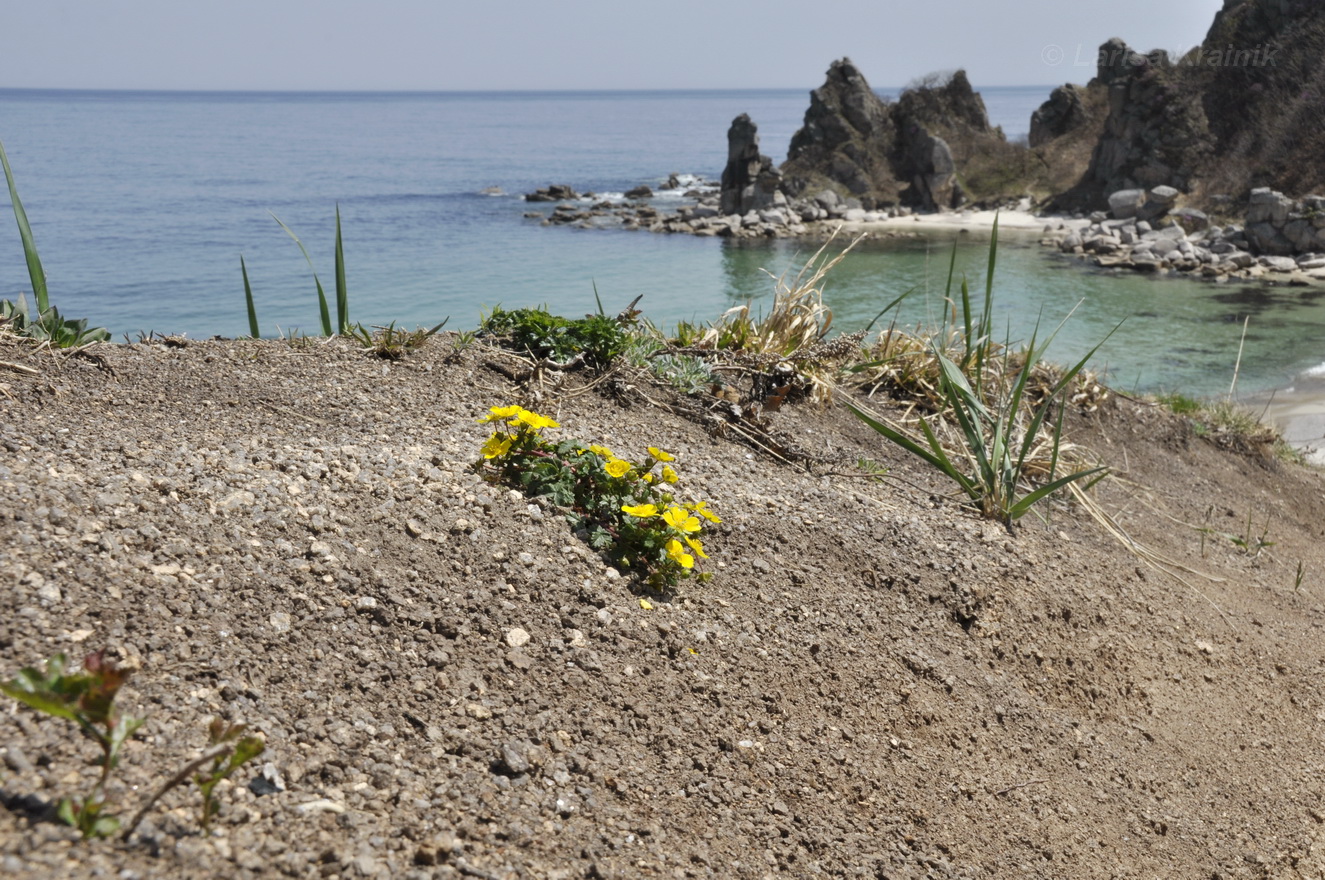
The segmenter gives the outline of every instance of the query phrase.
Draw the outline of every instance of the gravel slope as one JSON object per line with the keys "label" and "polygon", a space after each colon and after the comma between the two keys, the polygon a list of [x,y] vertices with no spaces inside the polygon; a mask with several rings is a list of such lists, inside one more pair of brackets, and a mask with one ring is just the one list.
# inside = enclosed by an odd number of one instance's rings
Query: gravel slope
{"label": "gravel slope", "polygon": [[[75,656],[100,647],[137,670],[122,696],[126,708],[149,719],[129,746],[111,794],[126,815],[206,744],[205,725],[215,715],[252,724],[269,744],[257,765],[223,786],[215,834],[198,832],[196,791],[170,792],[128,841],[84,841],[49,817],[51,803],[92,783],[94,748],[60,723],[6,702],[0,716],[0,870],[17,877],[1047,877],[1325,877],[1322,657],[1322,482],[1318,473],[1219,450],[1158,409],[1118,398],[1071,429],[1121,473],[1099,489],[1101,503],[1146,546],[1205,574],[1175,578],[1145,564],[1074,507],[1008,532],[943,500],[949,487],[884,447],[841,408],[787,407],[772,417],[775,431],[819,459],[790,466],[659,405],[667,394],[620,378],[587,388],[579,378],[534,400],[510,383],[499,354],[478,345],[458,355],[448,337],[393,365],[344,344],[220,341],[109,346],[66,360],[0,339],[0,387],[0,664],[5,677],[60,650]],[[724,520],[707,541],[715,577],[642,607],[633,585],[580,543],[556,512],[478,480],[470,467],[487,432],[474,421],[491,406],[517,402],[560,420],[560,435],[605,443],[624,455],[658,444],[676,455],[684,489],[709,500]],[[1250,556],[1221,534],[1243,535],[1247,516],[1275,545]],[[866,480],[848,463],[864,455],[894,468],[886,481]]]}

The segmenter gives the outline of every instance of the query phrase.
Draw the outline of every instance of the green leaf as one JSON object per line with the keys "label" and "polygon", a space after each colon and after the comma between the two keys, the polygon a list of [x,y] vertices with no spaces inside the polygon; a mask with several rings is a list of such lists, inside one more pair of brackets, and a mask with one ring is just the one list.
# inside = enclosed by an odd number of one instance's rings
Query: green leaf
{"label": "green leaf", "polygon": [[269,212],[279,225],[295,242],[304,256],[313,275],[318,296],[319,314],[324,336],[332,336],[333,332],[325,293],[310,256],[302,242],[288,226],[273,212]]}
{"label": "green leaf", "polygon": [[16,185],[2,142],[0,142],[0,163],[3,167],[26,261],[36,305],[36,312],[40,314],[46,311],[49,307],[47,286],[45,275],[26,214],[17,192]]}
{"label": "green leaf", "polygon": [[346,333],[349,326],[349,317],[348,296],[341,228],[341,219],[338,203],[336,209],[335,252],[335,277],[337,308],[337,332],[341,334]]}
{"label": "green leaf", "polygon": [[241,271],[243,279],[247,313],[251,338],[260,339],[259,325],[256,312],[253,294],[243,258],[241,254]]}

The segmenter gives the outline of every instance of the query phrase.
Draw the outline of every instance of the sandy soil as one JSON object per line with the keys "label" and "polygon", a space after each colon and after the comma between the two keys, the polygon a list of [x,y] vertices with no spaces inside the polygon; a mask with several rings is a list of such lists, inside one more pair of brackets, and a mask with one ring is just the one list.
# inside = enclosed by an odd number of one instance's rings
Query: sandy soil
{"label": "sandy soil", "polygon": [[1001,230],[1014,230],[1020,232],[1040,232],[1047,226],[1058,228],[1061,224],[1072,229],[1088,226],[1090,220],[1065,217],[1046,217],[1023,211],[1002,210],[1000,211],[968,211],[919,214],[880,221],[844,224],[847,231],[905,231],[920,232],[960,230],[985,233],[990,232],[996,217]]}
{"label": "sandy soil", "polygon": [[[571,375],[564,385],[516,386],[510,355],[477,345],[457,355],[448,337],[393,365],[345,344],[216,341],[107,347],[67,360],[1,340],[0,392],[0,666],[6,675],[55,653],[104,649],[135,669],[122,703],[148,721],[129,744],[110,794],[126,815],[204,746],[211,716],[250,722],[268,741],[264,758],[224,786],[214,834],[199,833],[196,790],[171,791],[129,840],[82,841],[51,818],[52,803],[91,784],[95,749],[59,722],[6,703],[0,717],[0,871],[12,877],[755,878],[776,877],[1325,878],[1325,607],[1322,475],[1216,446],[1162,408],[1115,395],[1096,413],[1072,413],[1069,432],[1116,469],[1097,500],[1157,563],[1120,544],[1081,508],[1058,503],[1011,533],[956,504],[941,478],[885,446],[840,406],[787,405],[768,418],[787,462],[740,442],[711,399],[675,397],[637,374]],[[561,435],[605,443],[624,455],[657,444],[676,454],[682,489],[709,500],[725,521],[707,540],[714,579],[647,598],[577,539],[555,510],[481,481],[472,470],[488,407],[514,401],[559,419]],[[880,481],[854,466],[864,456],[892,469]]]}

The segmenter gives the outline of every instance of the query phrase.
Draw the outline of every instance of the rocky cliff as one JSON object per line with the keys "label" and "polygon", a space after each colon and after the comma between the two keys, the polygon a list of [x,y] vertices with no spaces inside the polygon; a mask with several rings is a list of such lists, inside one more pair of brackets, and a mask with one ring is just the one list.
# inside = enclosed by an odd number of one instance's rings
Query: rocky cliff
{"label": "rocky cliff", "polygon": [[881,99],[849,58],[833,62],[823,86],[813,91],[803,126],[792,139],[787,162],[781,167],[788,193],[794,196],[827,188],[857,199],[868,209],[904,205],[930,211],[958,207],[966,201],[971,191],[963,181],[969,165],[1008,148],[1002,131],[990,126],[984,102],[971,86],[964,71],[929,78],[903,92],[895,104]]}
{"label": "rocky cliff", "polygon": [[812,91],[802,127],[794,135],[782,171],[788,192],[794,196],[817,189],[829,188],[859,199],[867,207],[898,203],[902,186],[892,168],[892,157],[896,142],[896,131],[890,108],[870,87],[864,76],[848,57],[832,62],[823,86]]}
{"label": "rocky cliff", "polygon": [[1107,111],[1090,158],[1076,182],[1052,202],[1056,209],[1102,210],[1117,191],[1169,186],[1205,207],[1244,205],[1252,188],[1269,187],[1299,196],[1325,187],[1325,76],[1325,5],[1315,0],[1226,0],[1202,44],[1179,59],[1159,51],[1141,55],[1116,37],[1100,46],[1097,76],[1086,88],[1059,89],[1034,116],[1031,143],[1038,150],[1053,150],[1060,140],[1089,125],[1089,114],[1080,112],[1092,94],[1107,96]]}

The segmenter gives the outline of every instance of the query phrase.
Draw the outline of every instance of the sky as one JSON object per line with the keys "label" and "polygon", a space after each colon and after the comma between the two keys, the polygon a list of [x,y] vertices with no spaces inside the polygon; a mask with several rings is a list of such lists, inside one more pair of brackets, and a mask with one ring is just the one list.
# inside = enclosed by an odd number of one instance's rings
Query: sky
{"label": "sky", "polygon": [[1224,0],[1109,0],[1095,4],[1073,0],[821,0],[499,0],[222,0],[0,0],[0,88],[206,89],[211,90],[462,90],[814,88],[833,59],[849,55],[875,88],[901,86],[925,74],[964,67],[975,86],[1085,83],[1093,74],[1098,45],[1116,35],[1137,49],[1184,51],[1199,43]]}

